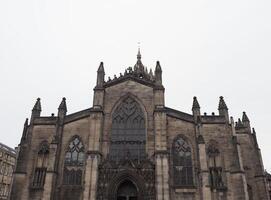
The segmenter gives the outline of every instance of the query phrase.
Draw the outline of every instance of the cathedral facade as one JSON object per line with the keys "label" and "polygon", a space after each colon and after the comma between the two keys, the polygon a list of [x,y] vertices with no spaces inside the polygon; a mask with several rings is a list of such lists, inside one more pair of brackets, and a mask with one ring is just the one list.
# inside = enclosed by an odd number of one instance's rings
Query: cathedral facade
{"label": "cathedral facade", "polygon": [[38,98],[32,110],[31,120],[25,122],[14,175],[11,196],[11,200],[269,200],[266,180],[260,150],[257,142],[255,130],[250,128],[250,122],[245,112],[242,118],[236,122],[229,116],[228,109],[222,96],[218,103],[218,114],[207,115],[201,113],[199,104],[195,96],[193,100],[191,113],[186,113],[167,107],[164,102],[164,87],[162,81],[162,70],[159,62],[156,63],[155,71],[149,70],[142,64],[140,51],[138,52],[136,64],[132,67],[127,68],[124,73],[106,81],[103,63],[99,66],[97,73],[97,82],[94,90],[93,107],[71,114],[67,114],[66,98],[63,98],[59,106],[57,116],[41,116],[41,102]]}

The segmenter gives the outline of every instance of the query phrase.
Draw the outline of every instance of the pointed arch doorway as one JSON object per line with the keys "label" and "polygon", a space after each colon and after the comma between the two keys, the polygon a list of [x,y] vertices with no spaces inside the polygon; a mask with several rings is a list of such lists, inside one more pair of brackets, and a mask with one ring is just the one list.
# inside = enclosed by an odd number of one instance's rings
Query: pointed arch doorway
{"label": "pointed arch doorway", "polygon": [[117,190],[117,200],[138,200],[138,190],[134,183],[128,180],[120,184]]}

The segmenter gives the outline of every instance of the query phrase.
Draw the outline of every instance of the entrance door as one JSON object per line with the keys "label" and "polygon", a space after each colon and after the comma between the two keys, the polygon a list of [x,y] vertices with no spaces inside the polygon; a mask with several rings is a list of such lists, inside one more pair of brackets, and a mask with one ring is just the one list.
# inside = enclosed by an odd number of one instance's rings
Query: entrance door
{"label": "entrance door", "polygon": [[117,200],[138,200],[138,192],[136,186],[130,181],[126,181],[121,184],[120,185],[117,191]]}

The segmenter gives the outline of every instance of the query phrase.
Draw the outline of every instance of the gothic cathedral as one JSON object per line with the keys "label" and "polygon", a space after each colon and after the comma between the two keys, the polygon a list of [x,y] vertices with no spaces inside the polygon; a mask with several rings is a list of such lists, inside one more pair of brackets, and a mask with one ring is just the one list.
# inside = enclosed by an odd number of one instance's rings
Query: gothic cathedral
{"label": "gothic cathedral", "polygon": [[223,97],[219,97],[218,114],[201,114],[200,107],[196,97],[193,98],[192,113],[186,113],[167,107],[164,103],[164,87],[162,81],[162,70],[159,62],[156,63],[155,71],[149,70],[142,64],[140,51],[139,50],[136,64],[132,67],[127,68],[124,73],[106,81],[103,63],[99,66],[97,73],[97,83],[94,89],[93,107],[68,115],[65,97],[59,105],[57,116],[41,116],[41,103],[39,97],[34,106],[30,120],[25,122],[18,155],[11,195],[11,200],[269,200],[261,154],[257,141],[255,130],[250,128],[250,122],[245,112],[242,118],[235,123],[228,113],[228,109]]}

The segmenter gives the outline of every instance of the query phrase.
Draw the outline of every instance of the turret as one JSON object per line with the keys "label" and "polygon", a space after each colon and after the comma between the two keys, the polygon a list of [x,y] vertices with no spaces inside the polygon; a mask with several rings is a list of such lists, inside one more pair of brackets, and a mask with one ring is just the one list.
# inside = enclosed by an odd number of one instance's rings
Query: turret
{"label": "turret", "polygon": [[229,119],[228,108],[225,102],[223,97],[221,95],[218,108],[219,114],[220,116],[224,116],[226,120],[226,122],[229,122]]}
{"label": "turret", "polygon": [[155,75],[155,81],[156,85],[162,85],[162,70],[160,64],[160,62],[158,61],[156,62]]}
{"label": "turret", "polygon": [[195,122],[197,121],[198,117],[200,117],[200,106],[198,102],[197,97],[193,97],[193,101],[192,110]]}
{"label": "turret", "polygon": [[67,98],[63,97],[61,102],[58,108],[58,117],[60,118],[64,118],[65,117],[67,112],[66,99]]}
{"label": "turret", "polygon": [[101,62],[98,69],[97,74],[97,81],[96,86],[97,88],[101,88],[103,86],[105,73],[104,70],[103,62]]}
{"label": "turret", "polygon": [[41,111],[41,107],[40,98],[37,98],[36,102],[32,110],[31,119],[31,124],[33,122],[35,118],[40,117]]}
{"label": "turret", "polygon": [[249,128],[250,131],[250,121],[246,114],[246,112],[243,112],[242,121],[243,125],[248,128]]}

